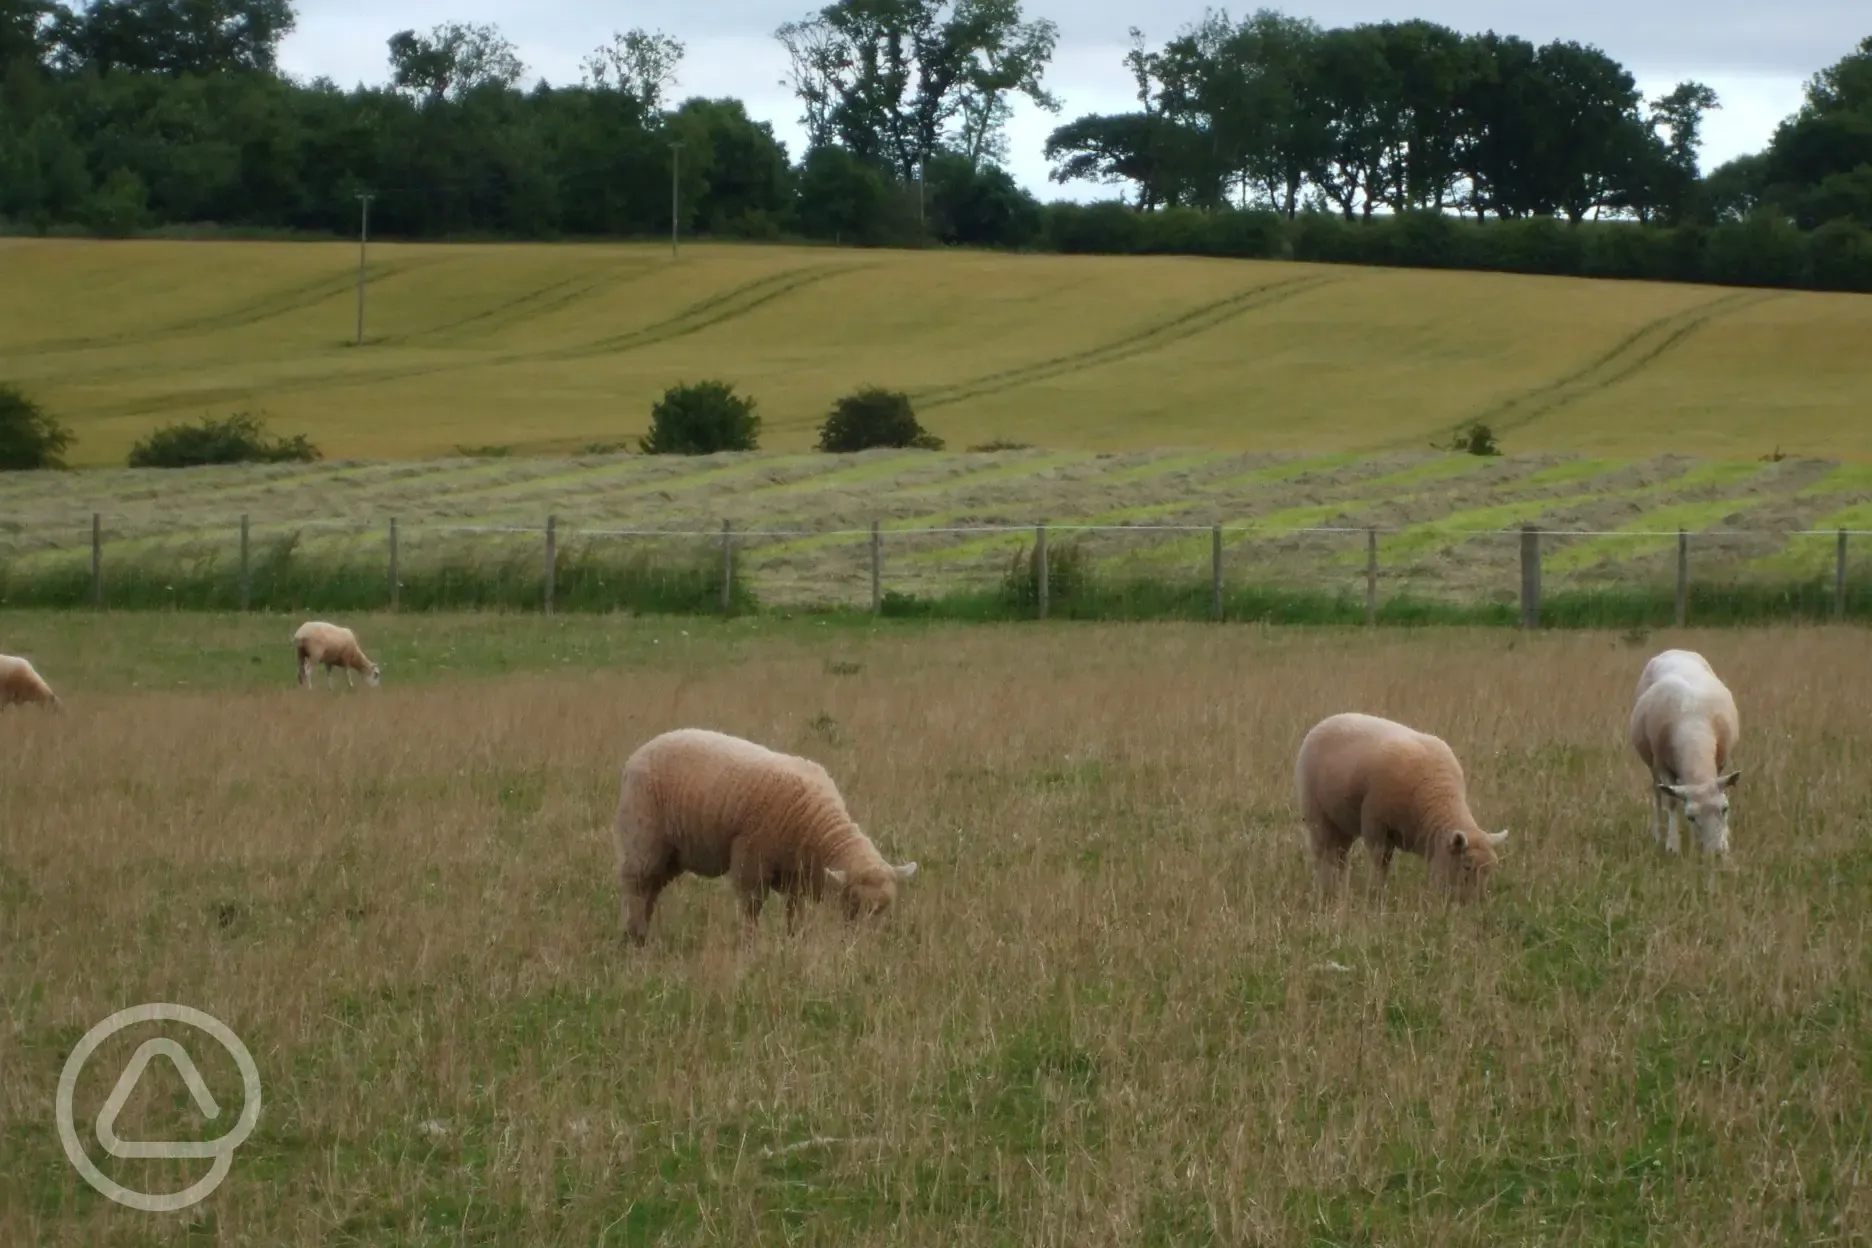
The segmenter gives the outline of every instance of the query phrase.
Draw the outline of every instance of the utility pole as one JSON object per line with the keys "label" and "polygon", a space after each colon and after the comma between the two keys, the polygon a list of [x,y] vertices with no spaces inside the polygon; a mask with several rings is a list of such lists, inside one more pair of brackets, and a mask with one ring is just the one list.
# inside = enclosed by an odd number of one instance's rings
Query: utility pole
{"label": "utility pole", "polygon": [[364,340],[366,255],[368,234],[368,213],[370,201],[375,195],[359,191],[356,196],[361,203],[362,209],[360,229],[360,247],[357,286],[357,314],[356,345],[361,346]]}
{"label": "utility pole", "polygon": [[678,254],[679,202],[679,175],[681,142],[670,143],[672,154],[672,168],[671,191],[672,220],[671,231],[672,259],[676,258]]}
{"label": "utility pole", "polygon": [[926,229],[925,216],[925,189],[926,155],[919,155],[918,182],[919,226],[920,232]]}

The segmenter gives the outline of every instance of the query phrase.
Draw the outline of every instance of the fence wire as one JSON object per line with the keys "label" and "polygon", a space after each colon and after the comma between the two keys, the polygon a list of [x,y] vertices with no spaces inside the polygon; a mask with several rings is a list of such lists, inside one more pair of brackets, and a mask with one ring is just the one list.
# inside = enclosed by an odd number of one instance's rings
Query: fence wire
{"label": "fence wire", "polygon": [[85,524],[27,526],[0,520],[0,605],[279,609],[474,608],[661,611],[830,610],[952,614],[1327,620],[1407,620],[1467,613],[1477,618],[1689,622],[1766,614],[1872,615],[1872,530],[1703,530],[1474,529],[1451,525],[1269,527],[1246,521],[1213,524],[985,523],[918,526],[889,521],[863,527],[656,528],[501,522],[241,518],[166,527],[144,515],[96,514]]}

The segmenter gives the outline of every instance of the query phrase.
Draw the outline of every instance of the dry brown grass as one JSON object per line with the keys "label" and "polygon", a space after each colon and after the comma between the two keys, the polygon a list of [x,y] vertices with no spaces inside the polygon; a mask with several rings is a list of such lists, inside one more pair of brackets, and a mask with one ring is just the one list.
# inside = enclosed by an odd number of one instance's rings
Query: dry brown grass
{"label": "dry brown grass", "polygon": [[[610,670],[442,680],[407,662],[372,695],[293,692],[287,666],[226,693],[91,689],[63,717],[0,715],[0,893],[7,1028],[0,1035],[0,1241],[10,1244],[499,1242],[542,1244],[750,1242],[963,1244],[1324,1243],[1845,1242],[1868,1227],[1868,869],[1861,833],[1872,803],[1865,718],[1872,682],[1860,631],[1816,630],[1691,636],[1735,688],[1743,716],[1733,871],[1665,859],[1649,840],[1643,776],[1622,741],[1631,688],[1646,655],[1683,637],[1304,633],[1196,626],[754,631],[596,620],[554,627],[658,632],[657,658]],[[741,954],[726,883],[683,880],[667,892],[646,950],[622,949],[607,823],[628,749],[676,724],[710,725],[821,758],[884,853],[923,863],[891,925],[857,937],[822,910],[790,941],[772,904],[756,951]],[[146,1000],[182,1001],[226,1020],[259,1061],[266,1111],[222,1188],[189,1214],[121,1210],[87,1189],[58,1151],[52,1090],[76,1037],[111,1010]],[[1466,764],[1478,817],[1514,831],[1489,903],[1453,911],[1434,900],[1415,859],[1399,862],[1385,906],[1315,907],[1290,795],[1293,749],[1319,716],[1348,707],[1392,715],[1447,737]],[[88,1125],[142,1029],[105,1045],[79,1087],[81,1134]],[[203,1170],[105,1160],[108,1173],[173,1190]],[[241,1095],[217,1055],[190,1044],[231,1118]],[[158,1096],[122,1129],[148,1139],[175,1108]],[[391,650],[435,621],[368,623]]]}

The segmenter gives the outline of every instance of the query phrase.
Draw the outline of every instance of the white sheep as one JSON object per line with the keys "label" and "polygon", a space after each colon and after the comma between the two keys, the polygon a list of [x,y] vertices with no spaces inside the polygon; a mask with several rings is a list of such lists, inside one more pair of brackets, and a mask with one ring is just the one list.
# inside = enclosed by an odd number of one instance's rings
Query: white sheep
{"label": "white sheep", "polygon": [[1452,749],[1438,737],[1377,716],[1343,712],[1323,719],[1302,740],[1295,766],[1295,784],[1316,877],[1322,892],[1333,895],[1344,877],[1352,843],[1363,840],[1374,864],[1373,895],[1383,891],[1394,850],[1425,856],[1432,880],[1464,898],[1482,891],[1498,863],[1496,849],[1509,834],[1483,832],[1469,809],[1463,771]]}
{"label": "white sheep", "polygon": [[25,705],[36,704],[62,709],[62,703],[48,684],[26,658],[0,654],[0,708],[15,704]]}
{"label": "white sheep", "polygon": [[664,732],[635,749],[623,767],[621,795],[614,822],[624,936],[635,944],[644,943],[659,892],[685,872],[709,879],[729,875],[744,912],[744,938],[752,939],[769,888],[786,895],[788,928],[792,931],[803,897],[819,898],[827,881],[835,887],[848,919],[883,914],[894,902],[899,884],[915,875],[918,863],[889,864],[851,817],[832,778],[819,763],[704,728]]}
{"label": "white sheep", "polygon": [[1739,778],[1739,770],[1726,770],[1739,735],[1739,717],[1733,695],[1704,657],[1692,651],[1674,649],[1661,652],[1647,663],[1638,681],[1629,727],[1630,744],[1652,777],[1653,834],[1671,854],[1680,852],[1678,813],[1680,808],[1706,852],[1723,855],[1729,850],[1729,793]]}
{"label": "white sheep", "polygon": [[340,666],[346,669],[348,687],[355,687],[354,672],[365,672],[368,686],[375,687],[381,683],[381,666],[368,658],[362,650],[355,635],[350,629],[319,621],[303,623],[296,631],[293,637],[298,667],[298,682],[301,687],[311,690],[311,673],[314,666],[323,664],[329,688],[333,669]]}

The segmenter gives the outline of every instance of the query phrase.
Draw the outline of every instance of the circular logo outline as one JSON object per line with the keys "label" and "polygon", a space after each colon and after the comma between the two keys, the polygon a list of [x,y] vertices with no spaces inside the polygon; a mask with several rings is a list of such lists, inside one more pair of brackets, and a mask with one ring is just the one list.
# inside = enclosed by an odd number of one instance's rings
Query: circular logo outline
{"label": "circular logo outline", "polygon": [[[146,1212],[170,1212],[186,1208],[209,1196],[230,1173],[233,1151],[245,1142],[257,1123],[262,1106],[259,1071],[249,1050],[235,1033],[217,1018],[193,1007],[167,1002],[153,1002],[118,1010],[91,1028],[77,1043],[61,1071],[55,1102],[55,1117],[60,1141],[69,1160],[90,1185],[114,1202]],[[232,1130],[215,1140],[192,1142],[149,1142],[138,1145],[138,1155],[153,1157],[213,1157],[209,1174],[178,1193],[152,1195],[125,1187],[103,1173],[89,1157],[77,1135],[74,1119],[76,1078],[97,1048],[107,1039],[129,1026],[150,1021],[177,1021],[206,1032],[232,1056],[241,1073],[245,1103]]]}

